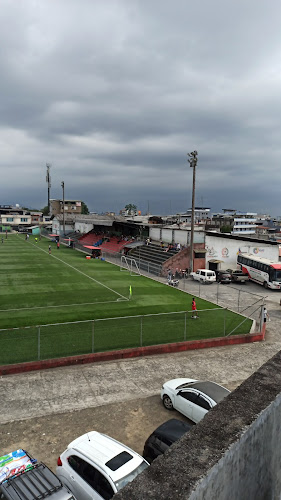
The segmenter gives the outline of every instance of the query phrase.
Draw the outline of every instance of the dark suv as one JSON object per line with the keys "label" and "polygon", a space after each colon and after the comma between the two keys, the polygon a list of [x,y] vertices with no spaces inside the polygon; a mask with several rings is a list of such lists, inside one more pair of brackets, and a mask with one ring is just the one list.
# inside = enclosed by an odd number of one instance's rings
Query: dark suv
{"label": "dark suv", "polygon": [[216,277],[217,282],[227,284],[232,282],[232,277],[230,273],[226,271],[219,271],[217,274],[217,279]]}
{"label": "dark suv", "polygon": [[156,458],[163,453],[175,442],[184,434],[191,429],[194,425],[175,419],[171,419],[164,423],[157,428],[148,438],[145,443],[143,453],[143,457],[150,463]]}
{"label": "dark suv", "polygon": [[69,490],[65,487],[57,476],[43,463],[39,462],[26,452],[21,449],[0,457],[0,500],[31,500],[42,499],[47,497],[51,500],[75,500],[75,498]]}

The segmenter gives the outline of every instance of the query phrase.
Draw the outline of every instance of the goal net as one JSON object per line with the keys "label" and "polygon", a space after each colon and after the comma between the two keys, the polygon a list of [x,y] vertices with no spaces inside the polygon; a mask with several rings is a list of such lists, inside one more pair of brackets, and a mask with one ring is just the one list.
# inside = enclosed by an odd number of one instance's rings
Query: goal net
{"label": "goal net", "polygon": [[138,264],[137,263],[135,259],[123,255],[121,258],[120,269],[120,271],[129,271],[131,276],[139,276],[141,275]]}

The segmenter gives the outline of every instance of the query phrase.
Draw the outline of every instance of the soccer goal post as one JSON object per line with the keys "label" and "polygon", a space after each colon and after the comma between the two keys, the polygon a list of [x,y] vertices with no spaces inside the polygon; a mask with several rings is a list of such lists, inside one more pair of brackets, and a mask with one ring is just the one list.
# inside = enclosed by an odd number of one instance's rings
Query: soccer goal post
{"label": "soccer goal post", "polygon": [[122,255],[121,258],[120,271],[129,271],[131,276],[139,276],[141,275],[138,264],[137,263],[135,259]]}

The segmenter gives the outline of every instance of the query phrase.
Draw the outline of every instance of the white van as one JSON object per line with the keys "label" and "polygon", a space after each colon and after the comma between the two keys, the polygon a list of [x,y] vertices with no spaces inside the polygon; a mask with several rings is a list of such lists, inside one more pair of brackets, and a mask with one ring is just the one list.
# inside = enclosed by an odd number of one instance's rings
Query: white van
{"label": "white van", "polygon": [[207,269],[199,269],[195,272],[190,273],[190,276],[195,280],[204,283],[211,283],[216,282],[216,276],[215,272]]}

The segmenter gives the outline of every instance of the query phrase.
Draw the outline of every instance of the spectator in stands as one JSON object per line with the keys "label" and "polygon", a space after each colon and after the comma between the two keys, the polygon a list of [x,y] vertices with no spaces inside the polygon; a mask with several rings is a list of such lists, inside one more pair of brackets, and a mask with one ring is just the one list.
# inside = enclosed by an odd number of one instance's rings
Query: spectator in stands
{"label": "spectator in stands", "polygon": [[176,247],[177,251],[180,251],[181,250],[181,246],[180,243],[177,243]]}

